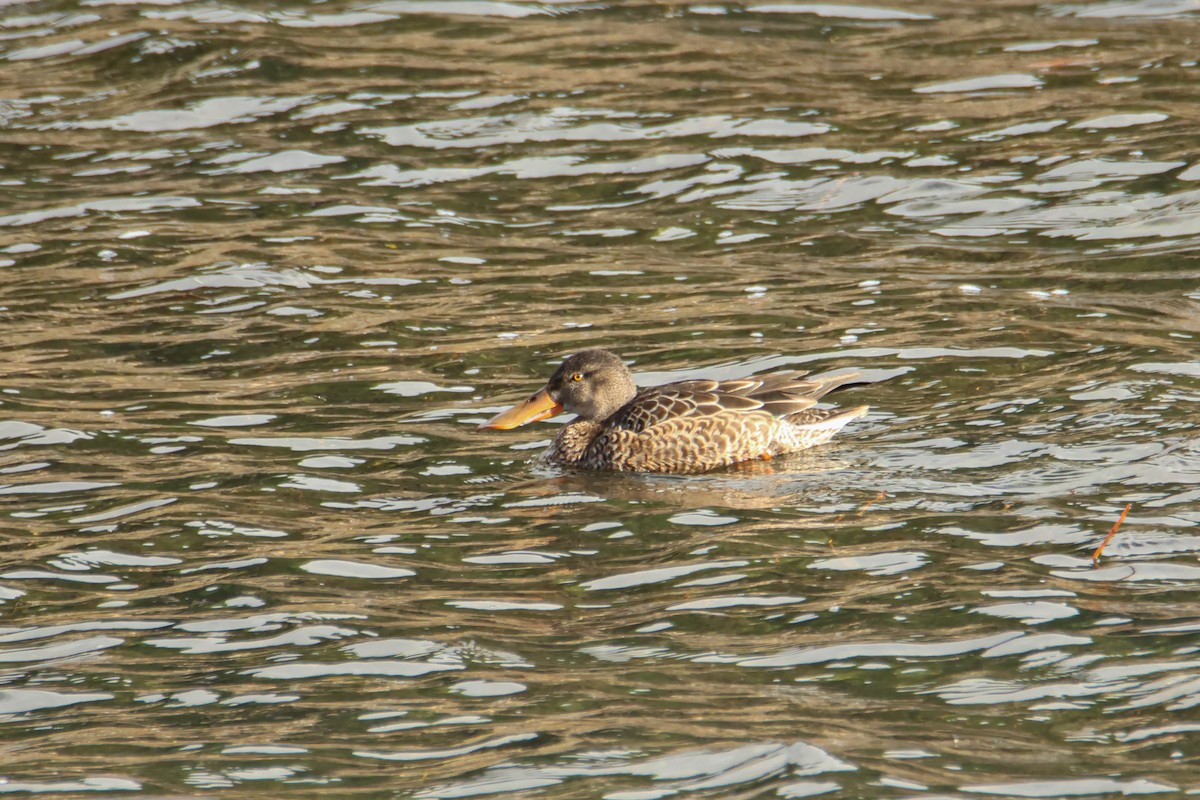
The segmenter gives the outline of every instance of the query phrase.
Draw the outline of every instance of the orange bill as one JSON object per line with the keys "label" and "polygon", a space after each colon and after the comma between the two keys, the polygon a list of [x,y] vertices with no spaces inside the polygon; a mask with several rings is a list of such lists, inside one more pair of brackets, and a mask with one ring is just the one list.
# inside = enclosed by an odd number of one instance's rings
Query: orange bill
{"label": "orange bill", "polygon": [[563,406],[552,399],[544,387],[523,402],[501,413],[479,426],[481,428],[489,428],[506,430],[551,417],[563,411]]}

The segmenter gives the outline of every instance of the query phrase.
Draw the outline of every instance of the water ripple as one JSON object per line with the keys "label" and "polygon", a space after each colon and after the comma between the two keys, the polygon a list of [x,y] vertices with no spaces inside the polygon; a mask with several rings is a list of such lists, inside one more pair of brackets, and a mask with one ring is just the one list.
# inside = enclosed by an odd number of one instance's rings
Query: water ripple
{"label": "water ripple", "polygon": [[[0,384],[0,494],[6,562],[0,576],[6,793],[473,797],[501,793],[641,799],[676,794],[1055,797],[1194,792],[1198,554],[1197,317],[1194,3],[1151,0],[1050,5],[757,3],[696,5],[335,0],[290,8],[181,0],[90,0],[77,9],[15,8],[0,22],[6,202],[0,220],[5,369]],[[566,416],[512,432],[478,433],[478,422],[539,386],[563,355],[591,345],[618,349],[642,384],[790,370],[863,373],[844,400],[872,411],[817,451],[702,476],[601,475],[553,469],[535,460]],[[1132,508],[1096,564],[1091,557],[1127,503]]]}

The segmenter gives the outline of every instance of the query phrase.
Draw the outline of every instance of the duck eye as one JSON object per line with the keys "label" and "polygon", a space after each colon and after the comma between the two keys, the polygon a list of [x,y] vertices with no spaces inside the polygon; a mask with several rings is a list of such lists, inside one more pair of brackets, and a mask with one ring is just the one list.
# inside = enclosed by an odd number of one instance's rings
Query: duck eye
{"label": "duck eye", "polygon": [[579,382],[583,380],[583,374],[579,372],[574,372],[571,377],[571,380],[575,382]]}

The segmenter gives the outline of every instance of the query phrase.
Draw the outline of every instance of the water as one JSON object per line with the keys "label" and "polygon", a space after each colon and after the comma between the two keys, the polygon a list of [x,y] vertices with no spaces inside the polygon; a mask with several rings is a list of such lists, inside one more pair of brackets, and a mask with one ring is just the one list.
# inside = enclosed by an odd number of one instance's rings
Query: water
{"label": "water", "polygon": [[[292,5],[90,1],[7,4],[0,12],[1,315],[5,366],[0,385],[2,776],[4,793],[165,797],[760,797],[1104,797],[1198,792],[1200,449],[1197,445],[1200,162],[1195,161],[1196,4],[1187,2],[896,5],[399,2]],[[564,353],[597,344],[622,352],[641,382],[791,369],[861,369],[873,383],[841,396],[873,411],[819,451],[748,468],[685,478],[561,473],[533,461],[554,425],[480,434],[476,423],[537,387]],[[1133,509],[1096,568],[1089,556],[1127,503]]]}

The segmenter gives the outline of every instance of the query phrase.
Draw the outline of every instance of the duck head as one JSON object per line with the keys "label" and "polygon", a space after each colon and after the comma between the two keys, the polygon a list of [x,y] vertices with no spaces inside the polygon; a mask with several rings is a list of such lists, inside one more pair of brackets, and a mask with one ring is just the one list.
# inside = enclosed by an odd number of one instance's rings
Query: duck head
{"label": "duck head", "polygon": [[483,423],[480,428],[509,429],[548,418],[564,411],[576,414],[580,419],[598,421],[606,419],[631,400],[637,392],[632,375],[621,359],[613,353],[598,348],[579,352],[565,359],[543,387],[523,402]]}

